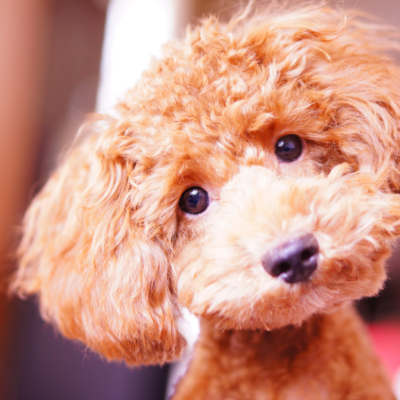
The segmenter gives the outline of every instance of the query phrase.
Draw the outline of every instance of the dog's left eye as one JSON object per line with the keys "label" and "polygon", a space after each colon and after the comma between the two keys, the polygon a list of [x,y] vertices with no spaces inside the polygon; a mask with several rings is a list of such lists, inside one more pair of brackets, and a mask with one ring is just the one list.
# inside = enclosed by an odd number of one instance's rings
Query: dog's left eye
{"label": "dog's left eye", "polygon": [[277,142],[275,146],[275,153],[282,161],[291,162],[297,159],[301,155],[302,151],[302,142],[299,136],[292,134],[280,138]]}
{"label": "dog's left eye", "polygon": [[209,202],[208,193],[203,189],[199,187],[193,187],[186,190],[182,195],[179,204],[180,208],[186,213],[191,214],[198,214],[203,212],[208,208]]}

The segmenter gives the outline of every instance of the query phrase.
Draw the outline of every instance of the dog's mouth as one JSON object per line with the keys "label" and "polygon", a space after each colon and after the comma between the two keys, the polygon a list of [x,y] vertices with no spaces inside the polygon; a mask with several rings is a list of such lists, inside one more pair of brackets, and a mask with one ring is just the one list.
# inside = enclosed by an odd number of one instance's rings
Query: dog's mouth
{"label": "dog's mouth", "polygon": [[265,271],[273,277],[278,277],[289,283],[306,282],[318,266],[319,246],[318,241],[312,233],[300,233],[281,244],[274,247],[262,256],[262,264]]}

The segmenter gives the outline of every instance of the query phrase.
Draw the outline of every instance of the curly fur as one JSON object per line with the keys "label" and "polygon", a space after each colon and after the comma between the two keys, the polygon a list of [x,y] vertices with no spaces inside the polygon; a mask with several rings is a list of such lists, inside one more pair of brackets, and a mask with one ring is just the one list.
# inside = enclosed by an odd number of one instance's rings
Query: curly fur
{"label": "curly fur", "polygon": [[[73,150],[32,203],[25,217],[23,239],[19,250],[20,265],[11,288],[21,295],[38,294],[43,317],[53,323],[66,337],[80,340],[110,360],[124,360],[129,364],[161,363],[178,359],[187,344],[177,327],[181,304],[202,318],[203,331],[189,371],[178,387],[176,399],[236,398],[241,399],[393,399],[385,375],[369,348],[368,340],[350,305],[352,300],[378,293],[385,279],[384,265],[394,239],[400,235],[400,132],[400,71],[387,54],[398,48],[395,39],[399,37],[393,30],[344,17],[323,5],[313,5],[287,11],[268,9],[249,18],[245,13],[224,25],[212,16],[188,33],[185,42],[166,45],[163,58],[153,61],[136,87],[129,91],[124,101],[117,107],[118,117],[98,116],[91,136]],[[265,250],[301,232],[313,232],[321,248],[317,269],[307,282],[292,285],[266,274],[260,262]],[[188,216],[177,207],[182,193],[191,186],[200,186],[209,192],[211,205],[203,214]],[[299,159],[291,163],[280,162],[273,151],[277,139],[290,133],[301,136],[305,149]]]}

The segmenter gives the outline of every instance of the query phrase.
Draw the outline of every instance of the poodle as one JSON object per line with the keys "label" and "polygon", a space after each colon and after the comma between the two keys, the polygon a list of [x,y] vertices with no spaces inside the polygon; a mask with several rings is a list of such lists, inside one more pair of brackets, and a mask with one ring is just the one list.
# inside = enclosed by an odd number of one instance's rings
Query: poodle
{"label": "poodle", "polygon": [[100,115],[88,122],[91,134],[74,147],[31,204],[24,219],[23,236],[19,251],[19,265],[11,288],[21,296],[37,295],[43,317],[68,338],[80,341],[109,360],[123,360],[129,365],[169,363],[180,358],[187,344],[179,328],[183,306],[200,318],[201,331],[188,369],[177,385],[173,400],[237,399],[378,400],[394,399],[386,373],[371,348],[369,337],[351,302],[378,293],[385,281],[385,264],[395,240],[400,234],[400,70],[391,59],[399,37],[395,30],[344,15],[321,4],[308,4],[290,10],[268,7],[258,12],[253,5],[224,24],[211,16],[189,31],[184,42],[165,45],[163,57],[152,62],[140,81],[115,108],[115,116]]}

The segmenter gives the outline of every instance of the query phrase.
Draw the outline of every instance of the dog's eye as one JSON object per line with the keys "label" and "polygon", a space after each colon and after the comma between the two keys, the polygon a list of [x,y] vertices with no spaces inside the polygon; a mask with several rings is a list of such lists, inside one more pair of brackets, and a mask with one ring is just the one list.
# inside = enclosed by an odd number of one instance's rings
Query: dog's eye
{"label": "dog's eye", "polygon": [[209,202],[208,193],[203,189],[199,187],[191,187],[184,192],[181,197],[179,204],[180,208],[186,213],[191,214],[198,214],[203,212],[208,208]]}
{"label": "dog's eye", "polygon": [[275,146],[275,153],[282,161],[291,162],[297,159],[301,155],[302,149],[302,142],[299,136],[292,134],[293,135],[288,135],[280,138],[277,142]]}

